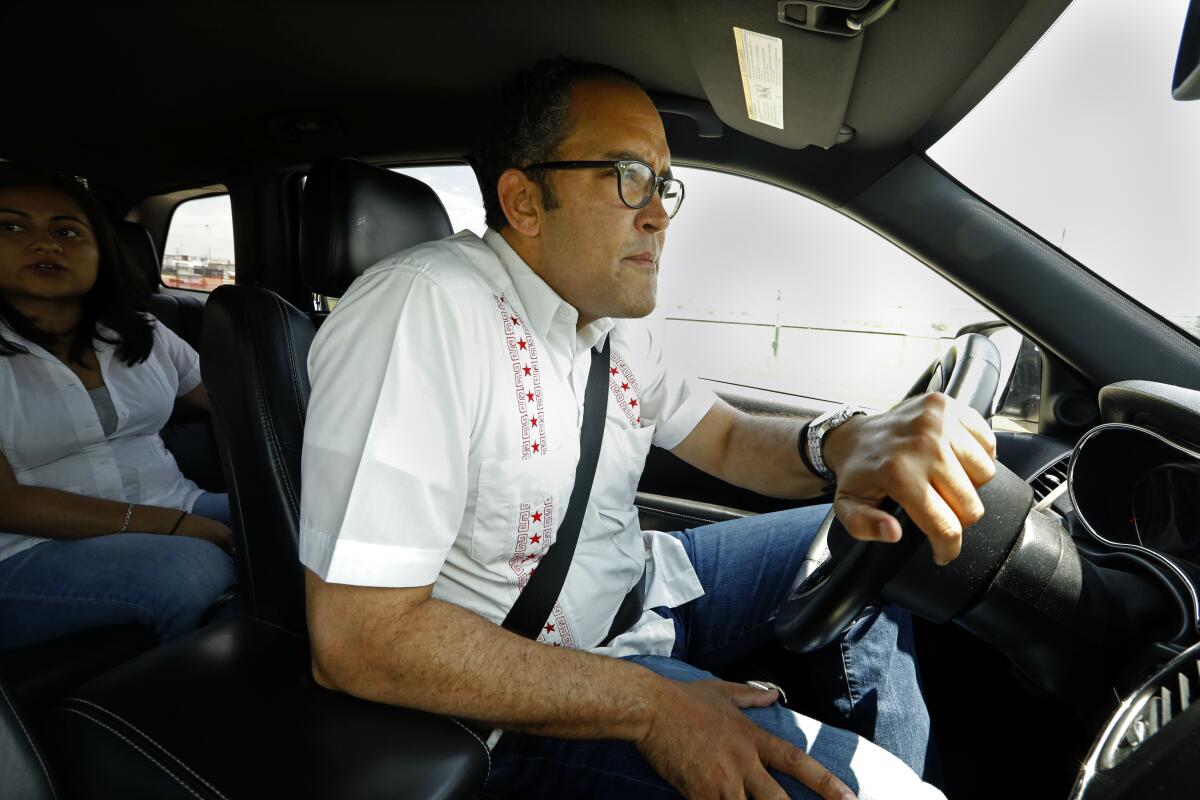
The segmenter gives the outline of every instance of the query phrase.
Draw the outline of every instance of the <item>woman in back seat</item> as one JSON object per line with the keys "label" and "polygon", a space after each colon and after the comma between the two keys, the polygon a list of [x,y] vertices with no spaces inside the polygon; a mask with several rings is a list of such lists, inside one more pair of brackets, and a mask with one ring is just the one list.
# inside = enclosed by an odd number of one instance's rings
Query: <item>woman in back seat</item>
{"label": "woman in back seat", "polygon": [[143,310],[147,288],[126,262],[101,208],[80,180],[32,174],[0,162],[0,648],[15,647],[94,627],[135,622],[152,626],[163,641],[197,627],[212,604],[236,583],[227,495],[205,493],[183,475],[158,436],[177,398],[207,408],[196,351]]}

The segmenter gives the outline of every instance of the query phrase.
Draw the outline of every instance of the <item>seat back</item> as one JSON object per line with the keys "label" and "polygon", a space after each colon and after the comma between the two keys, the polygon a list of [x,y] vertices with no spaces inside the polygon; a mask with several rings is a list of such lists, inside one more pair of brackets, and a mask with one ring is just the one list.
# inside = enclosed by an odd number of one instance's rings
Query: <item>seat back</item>
{"label": "seat back", "polygon": [[[305,636],[303,573],[298,557],[302,440],[310,390],[306,362],[316,330],[311,318],[272,292],[258,287],[226,286],[214,290],[208,302],[201,350],[202,376],[210,398],[235,525],[244,612]],[[358,274],[391,252],[450,234],[449,220],[435,193],[417,180],[346,158],[313,165],[306,185],[301,224],[306,280],[312,290],[339,297]],[[381,230],[389,232],[376,238],[372,232]]]}
{"label": "seat back", "polygon": [[208,301],[201,356],[202,377],[208,392],[236,534],[243,611],[297,633],[304,633],[303,581],[297,558],[300,499],[300,458],[309,391],[306,361],[316,328],[305,314],[266,288],[234,285],[216,288]]}

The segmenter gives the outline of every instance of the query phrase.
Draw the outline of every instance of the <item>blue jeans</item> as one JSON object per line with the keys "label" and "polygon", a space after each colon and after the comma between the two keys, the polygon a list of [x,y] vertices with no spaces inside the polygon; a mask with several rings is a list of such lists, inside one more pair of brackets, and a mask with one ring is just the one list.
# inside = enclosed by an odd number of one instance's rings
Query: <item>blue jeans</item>
{"label": "blue jeans", "polygon": [[[162,642],[195,629],[214,602],[238,581],[232,558],[214,544],[195,538],[142,533],[46,541],[0,561],[0,649],[18,647],[96,627],[136,623],[152,627]],[[228,522],[229,515],[227,495],[207,493],[197,500],[192,513]]]}
{"label": "blue jeans", "polygon": [[228,495],[224,493],[203,492],[196,500],[191,511],[193,514],[222,522],[227,526],[231,526],[231,514]]}
{"label": "blue jeans", "polygon": [[[921,784],[929,742],[929,722],[914,661],[911,622],[906,611],[893,608],[861,617],[840,640],[804,658],[803,669],[823,716],[836,718],[840,727],[832,727],[776,704],[743,712],[762,728],[800,747],[837,775],[861,797],[941,797],[934,788]],[[682,541],[706,594],[678,608],[657,610],[675,621],[676,639],[671,656],[633,656],[628,659],[672,680],[691,681],[716,677],[695,664],[713,663],[747,642],[769,642],[770,625],[829,506],[820,505],[715,524],[672,534]],[[674,790],[645,762],[632,743],[607,740],[563,740],[506,731],[494,749],[485,797],[602,797],[651,798],[675,796]],[[806,798],[817,796],[792,778],[771,772],[791,797]]]}

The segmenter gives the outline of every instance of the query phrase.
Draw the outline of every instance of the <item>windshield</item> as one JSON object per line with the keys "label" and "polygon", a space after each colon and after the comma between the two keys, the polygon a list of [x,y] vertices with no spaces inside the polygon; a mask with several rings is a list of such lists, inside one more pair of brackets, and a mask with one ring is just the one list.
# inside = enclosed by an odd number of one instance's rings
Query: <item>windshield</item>
{"label": "windshield", "polygon": [[1171,82],[1188,0],[1160,0],[1132,5],[1125,0],[1076,0],[1026,57],[984,100],[930,150],[928,155],[961,182],[1121,290],[1200,339],[1200,102],[1177,102],[1171,98]]}

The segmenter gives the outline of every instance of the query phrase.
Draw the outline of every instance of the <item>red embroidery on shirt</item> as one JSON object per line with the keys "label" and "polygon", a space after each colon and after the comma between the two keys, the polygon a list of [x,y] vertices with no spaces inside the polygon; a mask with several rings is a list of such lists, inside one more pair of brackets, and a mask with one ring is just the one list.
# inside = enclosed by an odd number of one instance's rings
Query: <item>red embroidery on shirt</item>
{"label": "red embroidery on shirt", "polygon": [[[507,563],[516,577],[519,588],[523,590],[532,576],[536,573],[537,565],[553,543],[554,523],[553,498],[546,498],[536,512],[531,504],[524,503],[520,505],[515,551]],[[575,642],[559,600],[552,611],[553,625],[549,631],[543,630],[536,641],[546,644],[573,647]],[[538,533],[532,524],[541,521],[541,529]]]}
{"label": "red embroidery on shirt", "polygon": [[[496,295],[495,300],[511,365],[517,402],[517,417],[521,432],[521,459],[526,460],[544,453],[546,448],[542,391],[537,348],[534,338],[516,314],[512,313],[507,298],[503,295]],[[522,328],[520,339],[515,329],[517,325]],[[521,355],[527,356],[527,362]]]}
{"label": "red embroidery on shirt", "polygon": [[556,633],[558,638],[557,642],[551,637],[553,635],[545,632],[538,636],[538,641],[545,643],[549,643],[555,646],[559,646],[574,647],[574,641],[573,637],[567,626],[565,616],[560,604],[556,603],[552,612],[552,617],[557,627]]}
{"label": "red embroidery on shirt", "polygon": [[[519,587],[523,589],[532,574],[529,563],[540,559],[553,543],[553,498],[545,498],[540,504],[520,503],[515,548],[507,563],[515,575]],[[536,527],[540,522],[540,530]]]}
{"label": "red embroidery on shirt", "polygon": [[638,410],[640,393],[639,385],[631,369],[616,350],[612,350],[610,356],[610,388],[617,403],[633,427],[641,427],[641,418]]}
{"label": "red embroidery on shirt", "polygon": [[[537,345],[532,333],[511,310],[505,295],[496,295],[495,299],[513,375],[518,417],[521,431],[521,456],[524,461],[544,453],[546,448],[545,417]],[[530,503],[520,503],[516,543],[508,564],[516,579],[519,589],[523,590],[536,570],[539,562],[554,542],[554,519],[553,498],[544,498],[537,511]],[[574,647],[575,642],[559,600],[555,605],[551,614],[553,621],[538,637],[539,642],[556,646]],[[541,527],[540,531],[531,528],[539,522]],[[518,338],[517,325],[522,329]]]}

